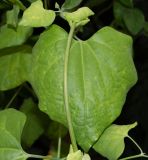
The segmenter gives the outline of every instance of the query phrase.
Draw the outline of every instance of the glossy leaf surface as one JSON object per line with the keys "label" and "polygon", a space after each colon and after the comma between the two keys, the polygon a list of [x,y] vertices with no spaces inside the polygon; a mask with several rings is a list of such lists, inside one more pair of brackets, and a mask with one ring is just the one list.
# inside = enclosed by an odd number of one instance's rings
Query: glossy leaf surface
{"label": "glossy leaf surface", "polygon": [[18,27],[16,31],[14,29],[10,28],[9,29],[6,25],[1,27],[0,28],[0,49],[7,47],[9,47],[23,44],[32,33],[32,29],[29,27],[21,27],[23,26]]}
{"label": "glossy leaf surface", "polygon": [[116,125],[114,124],[107,128],[103,133],[100,138],[94,146],[93,148],[102,155],[109,159],[110,160],[117,160],[123,152],[125,147],[124,140],[124,138],[128,136],[128,133],[130,129],[134,128],[137,124],[138,123],[133,123],[135,124],[127,125]]}
{"label": "glossy leaf surface", "polygon": [[24,152],[21,146],[21,135],[26,118],[24,114],[13,109],[6,109],[8,110],[1,111],[0,114],[0,159],[3,160],[26,160],[28,157],[27,153]]}
{"label": "glossy leaf surface", "polygon": [[[73,40],[69,56],[68,83],[69,102],[72,118],[73,125],[77,140],[80,146],[86,151],[91,147],[93,143],[97,140],[104,130],[107,127],[119,116],[128,91],[135,83],[137,79],[137,75],[132,58],[132,41],[130,37],[114,30],[108,26],[99,31],[87,41],[77,41]],[[39,99],[39,103],[40,109],[49,115],[52,119],[61,123],[67,126],[66,114],[65,114],[63,94],[63,87],[64,55],[68,34],[58,26],[54,25],[41,35],[39,40],[33,50],[32,69],[31,83]]]}
{"label": "glossy leaf surface", "polygon": [[41,0],[39,0],[37,1],[32,3],[30,7],[26,9],[23,15],[21,22],[18,24],[23,26],[38,27],[45,27],[51,25],[55,18],[55,14],[54,11],[50,10],[46,10],[43,8],[43,4]]}

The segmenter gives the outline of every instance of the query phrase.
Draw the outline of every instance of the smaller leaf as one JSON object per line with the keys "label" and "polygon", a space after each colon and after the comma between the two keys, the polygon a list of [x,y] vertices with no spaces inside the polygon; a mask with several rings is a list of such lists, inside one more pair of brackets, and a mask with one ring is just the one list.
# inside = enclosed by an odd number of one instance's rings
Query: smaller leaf
{"label": "smaller leaf", "polygon": [[114,160],[118,159],[123,152],[125,147],[124,140],[124,138],[128,136],[128,133],[130,129],[134,128],[137,124],[136,121],[134,124],[128,125],[116,125],[114,124],[107,128],[96,143],[93,147],[95,150],[105,157],[106,157],[110,160]]}
{"label": "smaller leaf", "polygon": [[0,112],[0,159],[3,160],[26,160],[29,156],[28,154],[24,152],[21,146],[21,135],[26,119],[25,115],[22,113],[13,109],[7,109]]}
{"label": "smaller leaf", "polygon": [[120,5],[122,4],[116,1],[114,1],[113,9],[115,20],[118,24],[118,25],[123,26],[124,26],[123,21],[123,15],[126,11],[127,8],[122,5]]}
{"label": "smaller leaf", "polygon": [[70,26],[74,23],[78,26],[82,26],[86,24],[88,21],[89,23],[89,21],[88,17],[94,15],[94,12],[87,7],[84,7],[80,8],[77,10],[71,13],[67,12],[62,13],[62,15],[68,22]]}
{"label": "smaller leaf", "polygon": [[90,156],[89,155],[85,153],[82,159],[83,160],[91,160]]}
{"label": "smaller leaf", "polygon": [[46,126],[47,126],[46,123],[48,123],[48,117],[46,117],[46,115],[39,110],[36,105],[32,100],[33,99],[26,99],[22,105],[20,109],[20,111],[24,113],[27,117],[27,119],[22,135],[22,140],[24,144],[28,147],[30,147],[35,141],[36,140],[41,136],[41,133],[42,135],[44,131]]}
{"label": "smaller leaf", "polygon": [[139,33],[142,29],[144,27],[144,23],[145,21],[143,13],[139,10],[137,9],[127,9],[123,16],[123,20],[127,28],[131,34],[135,35]]}
{"label": "smaller leaf", "polygon": [[69,10],[74,8],[79,5],[82,1],[83,0],[65,0],[65,2],[62,6],[62,10]]}
{"label": "smaller leaf", "polygon": [[13,9],[9,11],[6,12],[7,20],[7,25],[9,25],[11,27],[16,28],[18,23],[18,17],[19,11],[20,11],[18,6],[17,5],[13,5]]}
{"label": "smaller leaf", "polygon": [[28,27],[25,27],[21,26],[17,27],[16,32],[14,29],[10,28],[9,28],[5,25],[1,27],[0,28],[0,49],[8,47],[10,47],[23,44],[32,33],[32,28]]}
{"label": "smaller leaf", "polygon": [[27,53],[17,52],[19,53],[11,54],[13,55],[8,55],[0,57],[0,90],[6,90],[17,87],[18,86],[29,79],[30,68],[31,60],[31,55]]}
{"label": "smaller leaf", "polygon": [[73,153],[68,154],[67,159],[68,160],[82,160],[83,155],[81,151],[79,150]]}
{"label": "smaller leaf", "polygon": [[30,7],[25,10],[21,21],[20,21],[19,25],[25,26],[36,27],[44,27],[48,26],[52,24],[55,18],[55,12],[51,10],[46,10],[43,8],[43,4],[41,0],[36,0],[38,1],[33,2]]}
{"label": "smaller leaf", "polygon": [[89,155],[85,153],[84,154],[80,151],[82,150],[77,150],[75,153],[73,150],[72,145],[70,145],[70,149],[69,153],[67,157],[67,160],[91,160],[90,156]]}

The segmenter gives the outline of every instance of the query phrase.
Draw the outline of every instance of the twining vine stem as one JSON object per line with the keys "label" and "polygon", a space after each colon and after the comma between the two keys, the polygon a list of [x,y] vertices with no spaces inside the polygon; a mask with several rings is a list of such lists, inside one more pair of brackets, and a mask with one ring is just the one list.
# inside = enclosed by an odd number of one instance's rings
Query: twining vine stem
{"label": "twining vine stem", "polygon": [[143,152],[141,148],[134,139],[133,139],[129,136],[126,137],[128,138],[136,145],[140,152],[140,154],[135,155],[123,158],[119,159],[120,160],[124,160],[135,159],[141,157],[143,157],[148,158],[148,155],[147,155]]}
{"label": "twining vine stem", "polygon": [[47,156],[43,156],[39,155],[29,154],[28,157],[30,158],[43,159],[47,159],[51,160],[52,158],[52,156],[48,155]]}
{"label": "twining vine stem", "polygon": [[67,42],[67,44],[65,52],[64,67],[64,96],[65,110],[66,112],[68,125],[69,131],[70,136],[72,145],[74,152],[78,150],[75,137],[74,130],[72,124],[71,112],[70,110],[68,96],[68,62],[70,49],[73,36],[75,29],[75,24],[72,24],[70,30]]}

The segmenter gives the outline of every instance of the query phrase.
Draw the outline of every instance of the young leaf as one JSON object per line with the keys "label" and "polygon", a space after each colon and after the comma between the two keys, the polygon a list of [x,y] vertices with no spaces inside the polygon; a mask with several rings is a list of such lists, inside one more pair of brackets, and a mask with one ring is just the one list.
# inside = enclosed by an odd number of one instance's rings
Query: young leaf
{"label": "young leaf", "polygon": [[68,154],[67,159],[68,160],[82,160],[83,155],[81,151],[79,149],[78,151],[71,153]]}
{"label": "young leaf", "polygon": [[65,2],[62,6],[62,9],[65,10],[69,10],[74,8],[79,5],[82,1],[83,0],[65,0]]}
{"label": "young leaf", "polygon": [[13,46],[19,45],[23,44],[32,33],[32,29],[29,27],[27,27],[19,26],[16,31],[14,29],[10,28],[9,28],[5,25],[1,27],[0,30],[0,49]]}
{"label": "young leaf", "polygon": [[3,160],[25,160],[29,157],[27,153],[24,152],[21,146],[21,134],[23,129],[24,123],[25,125],[26,118],[24,114],[13,109],[8,109],[0,112],[0,159]]}
{"label": "young leaf", "polygon": [[[72,118],[72,122],[77,140],[80,146],[86,151],[89,149],[100,136],[106,127],[110,125],[120,114],[128,91],[137,81],[137,76],[132,57],[132,41],[130,37],[115,30],[109,27],[105,27],[92,36],[88,41],[77,41],[73,39],[69,57],[68,76],[68,84],[69,102]],[[68,35],[64,30],[57,26],[53,25],[41,35],[33,50],[32,65],[32,72],[30,81],[39,99],[39,105],[40,109],[49,115],[52,119],[61,123],[67,126],[67,122],[64,105],[63,87],[64,55]]]}
{"label": "young leaf", "polygon": [[70,144],[70,149],[69,153],[67,157],[67,160],[82,160],[83,154],[81,151],[82,150],[79,150],[75,152],[74,152],[72,147]]}
{"label": "young leaf", "polygon": [[45,129],[48,125],[47,125],[49,120],[48,117],[39,110],[36,105],[32,100],[33,99],[26,99],[22,105],[20,109],[20,111],[24,113],[27,117],[27,120],[25,125],[24,128],[22,135],[22,142],[28,147],[30,147],[39,137],[43,133]]}
{"label": "young leaf", "polygon": [[139,10],[137,9],[127,9],[123,16],[123,19],[125,24],[127,28],[130,32],[131,33],[134,35],[138,34],[142,29],[143,29],[145,20],[144,17],[143,13]]}
{"label": "young leaf", "polygon": [[82,7],[75,11],[70,13],[68,12],[64,12],[62,13],[63,17],[67,20],[70,26],[74,23],[78,26],[82,25],[82,26],[89,22],[89,18],[87,17],[94,15],[94,12],[87,7]]}
{"label": "young leaf", "polygon": [[90,156],[88,154],[84,154],[83,158],[81,159],[84,160],[91,160]]}
{"label": "young leaf", "polygon": [[7,25],[11,27],[16,28],[18,23],[18,17],[19,11],[20,11],[18,6],[17,5],[13,5],[13,9],[9,11],[6,12],[7,20]]}
{"label": "young leaf", "polygon": [[21,21],[20,21],[19,25],[25,26],[36,27],[44,27],[48,26],[52,24],[55,18],[55,12],[51,10],[46,10],[43,8],[43,4],[41,0],[36,0],[38,1],[33,2],[30,7],[25,10]]}
{"label": "young leaf", "polygon": [[135,124],[127,125],[116,125],[114,124],[107,128],[103,133],[97,142],[93,147],[94,149],[102,155],[110,160],[117,160],[123,152],[125,147],[124,140],[124,138],[128,136],[128,133],[130,129],[134,128],[137,124],[138,123],[133,123]]}
{"label": "young leaf", "polygon": [[7,90],[18,86],[24,82],[28,79],[28,75],[30,71],[31,55],[27,53],[18,52],[20,53],[11,54],[13,55],[8,55],[0,57],[0,90]]}

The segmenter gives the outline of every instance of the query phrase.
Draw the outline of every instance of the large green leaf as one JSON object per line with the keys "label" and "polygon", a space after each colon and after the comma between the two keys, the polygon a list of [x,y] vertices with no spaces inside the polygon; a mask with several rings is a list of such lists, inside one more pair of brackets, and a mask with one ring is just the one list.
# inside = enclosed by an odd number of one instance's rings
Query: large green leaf
{"label": "large green leaf", "polygon": [[24,152],[22,148],[20,142],[21,144],[21,135],[26,118],[24,114],[13,109],[6,109],[8,110],[1,111],[0,114],[0,159],[3,160],[25,160],[28,158],[28,154]]}
{"label": "large green leaf", "polygon": [[130,129],[134,128],[137,124],[138,123],[133,123],[135,124],[127,125],[116,125],[114,124],[107,128],[103,133],[97,142],[93,147],[95,150],[101,154],[106,157],[110,160],[117,160],[123,152],[125,147],[124,140],[124,138],[128,136],[128,133]]}
{"label": "large green leaf", "polygon": [[0,49],[7,47],[9,47],[23,44],[32,33],[32,29],[29,27],[21,27],[23,26],[18,27],[16,31],[14,29],[10,28],[9,28],[5,25],[4,27],[3,25],[0,29]]}
{"label": "large green leaf", "polygon": [[19,24],[24,26],[37,27],[44,27],[48,26],[52,24],[55,18],[55,12],[51,10],[46,10],[43,8],[43,4],[41,0],[36,0],[38,1],[33,2],[30,7],[25,10],[23,15],[22,19]]}
{"label": "large green leaf", "polygon": [[[107,127],[119,116],[128,91],[137,81],[137,76],[132,57],[132,41],[130,37],[115,30],[109,27],[105,27],[92,36],[88,41],[79,41],[73,40],[71,50],[70,49],[68,72],[68,91],[69,103],[72,116],[72,121],[77,141],[82,148],[86,151],[91,147],[93,143],[97,140],[104,130]],[[39,99],[39,103],[40,109],[48,114],[52,119],[61,123],[67,126],[66,114],[65,114],[63,94],[63,81],[64,59],[64,55],[68,34],[58,26],[54,25],[41,35],[39,40],[33,49],[31,83]]]}
{"label": "large green leaf", "polygon": [[28,75],[30,71],[29,72],[30,68],[31,58],[31,54],[25,53],[21,52],[15,53],[13,54],[0,57],[0,88],[1,90],[5,90],[16,87],[24,82],[28,79]]}

